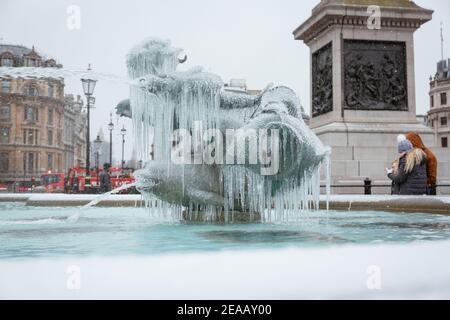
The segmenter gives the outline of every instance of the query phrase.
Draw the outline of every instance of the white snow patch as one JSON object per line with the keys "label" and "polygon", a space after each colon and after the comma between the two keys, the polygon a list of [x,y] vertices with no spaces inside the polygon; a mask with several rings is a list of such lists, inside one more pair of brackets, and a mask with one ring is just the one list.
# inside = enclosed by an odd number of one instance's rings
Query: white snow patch
{"label": "white snow patch", "polygon": [[0,201],[4,201],[6,199],[17,199],[17,201],[25,201],[29,198],[30,194],[25,194],[7,193],[0,193]]}
{"label": "white snow patch", "polygon": [[[102,195],[96,194],[37,194],[30,194],[28,200],[29,201],[92,201],[96,199]],[[105,198],[101,201],[111,200],[116,201],[138,201],[142,199],[140,194],[133,194],[131,195],[109,195]]]}
{"label": "white snow patch", "polygon": [[[73,258],[55,259],[0,260],[0,299],[195,299],[371,299],[450,299],[450,291],[450,241],[395,245],[368,245],[303,249],[294,249],[208,253],[150,256]],[[80,268],[80,290],[68,290],[67,285],[73,275],[67,273],[72,265]],[[369,289],[367,284],[373,275],[371,265],[379,270],[380,289]]]}

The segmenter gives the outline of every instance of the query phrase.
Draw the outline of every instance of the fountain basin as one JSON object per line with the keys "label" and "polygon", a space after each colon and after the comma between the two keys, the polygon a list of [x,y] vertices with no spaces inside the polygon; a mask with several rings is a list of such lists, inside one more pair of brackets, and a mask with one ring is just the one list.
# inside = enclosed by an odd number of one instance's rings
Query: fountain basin
{"label": "fountain basin", "polygon": [[90,256],[116,256],[132,254],[143,255],[231,250],[271,249],[289,247],[318,247],[343,244],[397,243],[401,244],[419,241],[450,240],[450,216],[437,214],[415,213],[401,214],[382,211],[322,211],[305,211],[289,221],[266,221],[262,223],[185,223],[165,212],[156,212],[137,207],[90,207],[35,207],[20,203],[2,202],[0,208],[0,258]]}
{"label": "fountain basin", "polygon": [[[450,248],[450,215],[415,213],[401,214],[382,211],[357,211],[353,205],[352,210],[308,211],[302,212],[297,221],[281,222],[220,224],[188,223],[173,220],[170,215],[163,212],[159,215],[139,207],[56,207],[58,195],[52,203],[47,195],[20,195],[21,202],[0,202],[0,298],[81,299],[117,298],[184,299],[269,299],[328,298],[332,299],[363,298],[450,298],[450,260],[446,253]],[[67,288],[67,284],[74,271],[79,270],[81,276],[80,289]],[[381,288],[373,288],[367,284],[374,270],[379,270],[381,277]],[[27,201],[47,201],[45,207],[31,206]],[[86,204],[93,196],[78,196],[76,200]],[[134,196],[114,196],[130,202],[139,199]],[[340,202],[343,208],[350,198]],[[441,202],[450,200],[439,197]]]}
{"label": "fountain basin", "polygon": [[[450,215],[450,196],[437,196],[433,197],[415,196],[366,195],[365,196],[349,195],[332,195],[330,198],[330,209],[335,210],[356,211],[377,210],[393,212],[416,213],[414,212],[441,214]],[[63,207],[64,206],[83,206],[96,199],[97,195],[76,195],[54,194],[0,194],[0,202],[22,202],[29,206]],[[102,200],[95,206],[100,207],[142,207],[144,204],[140,195],[112,195]],[[320,209],[324,210],[326,207],[326,196],[320,196]]]}

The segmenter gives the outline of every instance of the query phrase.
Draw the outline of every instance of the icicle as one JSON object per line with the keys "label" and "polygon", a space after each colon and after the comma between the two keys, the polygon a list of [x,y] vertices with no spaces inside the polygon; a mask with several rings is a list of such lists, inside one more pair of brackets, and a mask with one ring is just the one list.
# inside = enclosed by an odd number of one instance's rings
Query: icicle
{"label": "icicle", "polygon": [[331,167],[330,154],[327,154],[326,159],[325,157],[326,175],[326,210],[329,211],[329,206],[331,190]]}

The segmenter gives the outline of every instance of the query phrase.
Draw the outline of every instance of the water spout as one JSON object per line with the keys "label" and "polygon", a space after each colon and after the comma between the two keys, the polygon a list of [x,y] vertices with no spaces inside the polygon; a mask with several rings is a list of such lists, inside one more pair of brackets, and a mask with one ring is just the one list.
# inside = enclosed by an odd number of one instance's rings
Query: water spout
{"label": "water spout", "polygon": [[119,187],[112,190],[106,193],[102,194],[98,196],[87,204],[82,207],[85,208],[89,208],[96,205],[101,201],[105,199],[109,196],[113,194],[115,194],[121,191],[126,190],[135,186],[136,185],[135,181],[134,183],[124,184]]}

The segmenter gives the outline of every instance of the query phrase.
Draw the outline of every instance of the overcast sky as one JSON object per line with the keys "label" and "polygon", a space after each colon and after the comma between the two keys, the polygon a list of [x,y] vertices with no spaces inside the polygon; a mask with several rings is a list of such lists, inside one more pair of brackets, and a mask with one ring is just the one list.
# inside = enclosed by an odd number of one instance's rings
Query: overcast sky
{"label": "overcast sky", "polygon": [[[292,31],[310,16],[311,10],[320,0],[230,0],[226,1],[218,0],[145,0],[110,1],[104,0],[62,0],[56,1],[0,0],[0,43],[22,44],[29,47],[33,45],[42,52],[54,57],[67,68],[79,70],[91,63],[95,71],[122,76],[126,76],[125,57],[130,48],[145,37],[152,36],[170,39],[174,46],[184,48],[189,57],[185,67],[200,65],[217,74],[226,82],[231,78],[245,78],[250,89],[261,89],[271,82],[289,86],[297,92],[305,109],[309,109],[310,94],[309,63],[309,49],[304,43],[293,39]],[[450,0],[416,0],[417,4],[435,11],[433,20],[423,26],[415,35],[416,99],[418,113],[424,114],[428,109],[428,77],[435,72],[436,63],[440,58],[440,22],[444,22],[444,55],[450,58],[450,24]],[[95,90],[96,108],[92,114],[93,138],[101,125],[106,134],[106,125],[109,121],[109,114],[120,100],[128,97],[128,86],[99,81]],[[67,28],[68,8],[72,5],[79,6],[81,21],[80,30]],[[66,79],[66,93],[82,94],[80,82]],[[125,123],[131,129],[132,125]]]}

